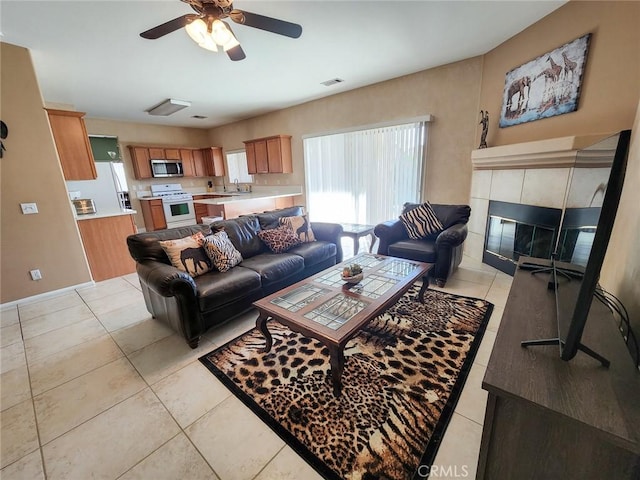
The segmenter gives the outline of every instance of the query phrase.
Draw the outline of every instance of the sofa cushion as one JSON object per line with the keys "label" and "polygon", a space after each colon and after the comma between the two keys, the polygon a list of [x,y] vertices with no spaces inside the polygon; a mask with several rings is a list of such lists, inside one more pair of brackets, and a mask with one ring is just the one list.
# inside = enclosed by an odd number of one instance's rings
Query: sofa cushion
{"label": "sofa cushion", "polygon": [[137,262],[141,262],[149,260],[162,262],[167,264],[171,263],[166,253],[159,243],[160,241],[177,239],[192,235],[198,232],[209,232],[209,227],[204,225],[192,225],[194,226],[179,227],[158,231],[134,234],[127,237],[127,244],[131,255]]}
{"label": "sofa cushion", "polygon": [[304,264],[305,268],[318,264],[336,256],[337,252],[336,244],[325,241],[313,241],[315,242],[302,243],[291,248],[288,252],[289,253],[301,256],[304,260]]}
{"label": "sofa cushion", "polygon": [[435,263],[437,259],[435,242],[431,240],[402,240],[389,245],[388,250],[388,255],[427,263]]}
{"label": "sofa cushion", "polygon": [[182,271],[194,277],[201,275],[210,271],[212,267],[212,262],[202,247],[204,240],[204,236],[202,232],[198,232],[194,234],[183,238],[161,241],[159,243],[169,258],[173,266]]}
{"label": "sofa cushion", "polygon": [[267,245],[272,252],[277,253],[283,253],[290,249],[291,247],[301,243],[300,239],[291,228],[289,225],[283,225],[277,228],[264,230],[258,232],[258,235],[263,242]]}
{"label": "sofa cushion", "polygon": [[304,212],[302,206],[295,206],[264,212],[256,215],[258,218],[260,225],[262,229],[272,229],[277,227],[280,225],[279,220],[282,217],[287,217],[303,215]]}
{"label": "sofa cushion", "polygon": [[246,259],[242,262],[241,266],[253,270],[259,274],[264,288],[275,282],[280,282],[285,278],[294,275],[303,271],[304,267],[304,261],[301,256],[288,253],[274,254],[276,253],[265,253]]}
{"label": "sofa cushion", "polygon": [[258,233],[261,229],[257,217],[253,215],[249,215],[232,219],[215,222],[211,225],[212,230],[222,228],[227,234],[232,243],[245,260],[266,250],[263,243],[259,238]]}
{"label": "sofa cushion", "polygon": [[253,270],[238,266],[224,273],[213,270],[206,275],[200,276],[194,279],[197,290],[197,295],[200,311],[207,312],[224,305],[249,296],[252,292],[259,291],[262,285],[260,275]]}
{"label": "sofa cushion", "polygon": [[205,251],[215,267],[221,272],[225,272],[237,265],[242,261],[242,257],[239,251],[233,245],[229,239],[226,232],[223,230],[204,237],[203,246]]}
{"label": "sofa cushion", "polygon": [[280,225],[286,225],[290,227],[295,233],[297,235],[301,242],[311,242],[315,241],[315,237],[310,225],[307,215],[298,215],[300,216],[285,217],[281,217],[279,220]]}
{"label": "sofa cushion", "polygon": [[439,232],[443,230],[443,226],[428,201],[425,203],[400,215],[400,219],[407,231],[409,238],[414,239],[423,238]]}

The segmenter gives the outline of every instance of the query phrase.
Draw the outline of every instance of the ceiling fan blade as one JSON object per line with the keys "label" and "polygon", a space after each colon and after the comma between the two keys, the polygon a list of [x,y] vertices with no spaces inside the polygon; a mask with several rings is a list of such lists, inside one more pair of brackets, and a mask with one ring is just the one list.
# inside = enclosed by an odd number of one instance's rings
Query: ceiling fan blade
{"label": "ceiling fan blade", "polygon": [[192,14],[186,14],[150,29],[140,34],[141,37],[148,39],[156,39],[186,26],[191,21],[199,17],[198,15]]}
{"label": "ceiling fan blade", "polygon": [[302,27],[297,24],[257,14],[245,11],[233,10],[230,15],[230,18],[235,22],[274,33],[293,38],[300,38],[302,31]]}
{"label": "ceiling fan blade", "polygon": [[237,46],[230,49],[226,52],[231,60],[233,61],[237,61],[242,60],[246,58],[246,55],[240,45],[237,45]]}

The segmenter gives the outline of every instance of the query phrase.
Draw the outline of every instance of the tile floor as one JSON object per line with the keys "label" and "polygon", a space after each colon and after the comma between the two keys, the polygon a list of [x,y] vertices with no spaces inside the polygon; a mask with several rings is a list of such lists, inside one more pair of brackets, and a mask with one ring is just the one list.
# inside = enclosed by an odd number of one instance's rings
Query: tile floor
{"label": "tile floor", "polygon": [[[197,358],[254,326],[256,313],[248,313],[228,325],[207,332],[197,350],[191,350],[184,341],[146,312],[136,273],[52,297],[4,309],[1,318],[1,431],[0,476],[3,480],[26,479],[219,479],[223,480],[314,479],[322,478],[199,363]],[[512,278],[467,257],[443,290],[490,300],[496,306],[480,349],[435,461],[435,465],[465,467],[472,479],[475,475],[487,394],[480,387]]]}

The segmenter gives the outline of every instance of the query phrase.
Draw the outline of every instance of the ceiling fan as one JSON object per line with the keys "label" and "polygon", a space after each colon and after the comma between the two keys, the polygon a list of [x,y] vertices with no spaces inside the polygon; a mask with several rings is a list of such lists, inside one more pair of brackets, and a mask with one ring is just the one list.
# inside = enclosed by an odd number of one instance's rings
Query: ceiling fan
{"label": "ceiling fan", "polygon": [[226,52],[231,60],[236,61],[246,58],[245,54],[227,22],[222,19],[229,18],[236,23],[252,27],[293,38],[299,38],[302,32],[302,27],[297,24],[233,8],[232,0],[180,0],[190,5],[198,14],[187,14],[174,19],[141,33],[140,36],[147,39],[156,39],[184,27],[191,38],[200,46],[209,50],[216,51],[218,46]]}

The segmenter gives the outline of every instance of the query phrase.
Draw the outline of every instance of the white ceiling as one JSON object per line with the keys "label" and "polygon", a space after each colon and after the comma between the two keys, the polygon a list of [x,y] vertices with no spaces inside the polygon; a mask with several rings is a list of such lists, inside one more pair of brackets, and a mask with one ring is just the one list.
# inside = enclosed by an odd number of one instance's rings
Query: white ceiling
{"label": "white ceiling", "polygon": [[[2,0],[0,6],[1,41],[30,48],[43,98],[48,103],[68,104],[92,117],[156,124],[207,128],[242,119],[485,53],[562,5],[565,1],[326,1],[235,1],[236,8],[301,24],[304,32],[298,40],[230,23],[247,56],[244,61],[232,62],[224,53],[213,53],[198,47],[182,29],[156,40],[142,39],[138,33],[194,10],[178,0],[152,1],[52,1]],[[144,111],[167,98],[192,101],[192,106],[168,117],[152,117]],[[327,88],[320,83],[336,77],[344,79],[342,83]],[[205,115],[205,120],[193,119],[191,115]]]}

